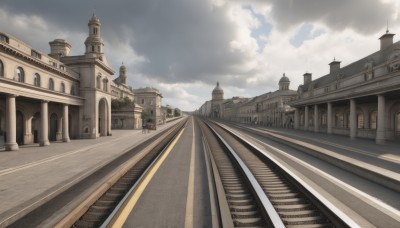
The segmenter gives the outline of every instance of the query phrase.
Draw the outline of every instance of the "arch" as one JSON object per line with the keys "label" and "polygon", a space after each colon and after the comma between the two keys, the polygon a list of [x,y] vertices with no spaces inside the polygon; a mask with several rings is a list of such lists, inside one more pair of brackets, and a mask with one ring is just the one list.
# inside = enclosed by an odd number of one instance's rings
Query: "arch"
{"label": "arch", "polygon": [[0,59],[0,77],[4,77],[4,65],[2,61]]}
{"label": "arch", "polygon": [[57,139],[58,120],[58,118],[57,114],[53,113],[50,116],[49,133],[49,140],[52,141],[56,141]]}
{"label": "arch", "polygon": [[101,89],[101,75],[98,75],[96,79],[96,87],[97,89]]}
{"label": "arch", "polygon": [[24,78],[25,80],[24,75],[24,71],[22,67],[18,67],[16,70],[16,80],[19,82],[23,82],[25,81]]}
{"label": "arch", "polygon": [[70,91],[70,95],[76,95],[75,86],[76,85],[72,85]]}
{"label": "arch", "polygon": [[103,79],[103,91],[108,92],[108,79],[104,78],[106,79]]}
{"label": "arch", "polygon": [[31,126],[31,131],[33,135],[33,142],[35,143],[39,143],[40,130],[41,126],[41,122],[40,112],[36,112],[33,116]]}
{"label": "arch", "polygon": [[98,105],[98,132],[100,136],[106,136],[110,133],[108,131],[109,127],[108,104],[106,99],[105,98],[101,98]]}
{"label": "arch", "polygon": [[377,129],[377,111],[375,110],[371,112],[370,115],[370,129]]}
{"label": "arch", "polygon": [[395,120],[395,128],[396,136],[399,137],[400,137],[400,111],[396,113]]}
{"label": "arch", "polygon": [[61,93],[65,93],[65,84],[62,82],[60,86],[60,91]]}
{"label": "arch", "polygon": [[51,77],[49,80],[48,90],[49,89],[50,90],[54,90],[54,81]]}
{"label": "arch", "polygon": [[360,129],[364,128],[364,113],[362,111],[358,111],[357,114],[357,128]]}
{"label": "arch", "polygon": [[17,110],[16,115],[16,141],[18,145],[22,145],[23,144],[24,134],[24,126],[25,126],[23,113],[21,111]]}
{"label": "arch", "polygon": [[40,87],[40,84],[41,80],[39,79],[41,79],[39,74],[37,73],[35,73],[34,76],[34,86]]}

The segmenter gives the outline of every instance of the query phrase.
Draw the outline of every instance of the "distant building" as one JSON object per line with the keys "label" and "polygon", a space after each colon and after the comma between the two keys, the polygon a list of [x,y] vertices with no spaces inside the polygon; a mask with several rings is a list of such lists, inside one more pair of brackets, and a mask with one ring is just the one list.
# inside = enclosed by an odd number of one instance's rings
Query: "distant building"
{"label": "distant building", "polygon": [[380,50],[348,65],[342,68],[340,66],[340,62],[335,60],[330,63],[330,72],[326,75],[312,81],[312,75],[308,73],[304,74],[304,83],[298,87],[298,99],[289,103],[295,110],[295,128],[310,131],[334,134],[348,135],[352,138],[358,137],[375,139],[377,143],[382,143],[386,140],[400,140],[400,42],[393,43],[393,34],[388,32],[380,37],[381,46]]}
{"label": "distant building", "polygon": [[134,91],[136,104],[139,104],[143,109],[143,113],[149,114],[150,118],[154,120],[156,124],[160,124],[163,123],[164,119],[164,113],[162,112],[161,105],[162,99],[163,97],[159,90],[154,88],[148,87],[144,88],[135,89]]}
{"label": "distant building", "polygon": [[212,91],[211,110],[211,117],[214,118],[221,118],[223,114],[222,104],[224,100],[224,92],[220,86],[218,81],[217,84],[213,91]]}
{"label": "distant building", "polygon": [[112,104],[113,105],[118,107],[112,107],[112,129],[142,129],[142,120],[141,116],[142,112],[142,107],[134,102],[135,98],[134,93],[132,87],[128,86],[127,83],[126,66],[122,65],[119,71],[119,76],[111,82]]}

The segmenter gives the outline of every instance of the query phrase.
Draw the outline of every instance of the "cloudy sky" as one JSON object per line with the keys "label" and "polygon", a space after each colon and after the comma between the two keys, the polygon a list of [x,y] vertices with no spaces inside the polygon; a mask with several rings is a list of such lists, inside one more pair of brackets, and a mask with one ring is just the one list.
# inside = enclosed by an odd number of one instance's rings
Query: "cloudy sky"
{"label": "cloudy sky", "polygon": [[296,90],[303,80],[302,76],[306,71],[313,74],[313,80],[328,73],[329,68],[328,64],[335,58],[344,66],[379,49],[379,37],[385,32],[388,21],[390,32],[399,34],[394,39],[398,42],[400,34],[400,0],[212,0],[47,0],[0,0],[0,31],[9,33],[44,53],[50,52],[48,42],[57,38],[66,39],[72,46],[71,55],[80,55],[84,53],[84,41],[88,34],[87,23],[94,11],[102,23],[101,35],[105,42],[105,52],[111,66],[117,71],[123,61],[127,69],[129,84],[135,88],[150,86],[158,88],[164,96],[163,103],[189,111],[198,108],[206,101],[211,99],[211,93],[218,80],[225,93],[225,98],[236,96],[250,97],[277,90],[280,77],[284,73],[291,79],[290,89]]}

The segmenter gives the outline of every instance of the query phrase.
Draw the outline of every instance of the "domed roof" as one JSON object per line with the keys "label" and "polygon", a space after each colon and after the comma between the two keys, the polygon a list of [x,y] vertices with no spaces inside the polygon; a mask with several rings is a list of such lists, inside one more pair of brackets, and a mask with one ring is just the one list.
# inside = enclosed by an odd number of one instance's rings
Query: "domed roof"
{"label": "domed roof", "polygon": [[92,17],[89,21],[89,25],[94,23],[95,24],[99,24],[100,26],[100,21],[98,17],[93,13]]}
{"label": "domed roof", "polygon": [[219,86],[219,82],[217,82],[217,84],[213,91],[213,93],[223,93],[223,91],[221,87]]}
{"label": "domed roof", "polygon": [[279,83],[290,83],[290,79],[289,78],[285,76],[285,72],[282,77],[279,81]]}

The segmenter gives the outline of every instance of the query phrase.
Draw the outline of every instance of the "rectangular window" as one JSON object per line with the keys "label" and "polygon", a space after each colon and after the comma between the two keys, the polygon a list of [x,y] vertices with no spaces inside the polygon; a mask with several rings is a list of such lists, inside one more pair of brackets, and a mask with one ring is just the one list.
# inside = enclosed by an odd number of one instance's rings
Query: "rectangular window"
{"label": "rectangular window", "polygon": [[41,54],[34,50],[31,50],[31,56],[32,56],[36,58],[41,59]]}
{"label": "rectangular window", "polygon": [[1,34],[0,35],[0,41],[3,42],[9,43],[8,37]]}

